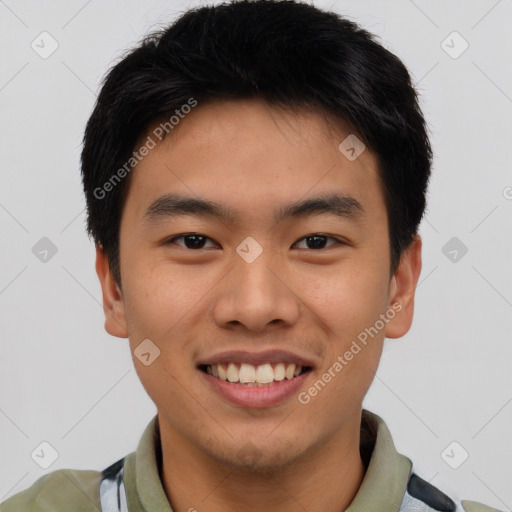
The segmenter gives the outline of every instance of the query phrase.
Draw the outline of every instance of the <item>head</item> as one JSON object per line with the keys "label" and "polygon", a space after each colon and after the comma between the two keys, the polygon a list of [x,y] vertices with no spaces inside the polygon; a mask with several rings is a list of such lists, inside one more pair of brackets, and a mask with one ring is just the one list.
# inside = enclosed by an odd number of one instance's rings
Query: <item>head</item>
{"label": "head", "polygon": [[[158,408],[160,424],[203,453],[225,463],[237,465],[237,454],[249,437],[259,449],[256,465],[266,467],[289,463],[336,436],[356,419],[379,362],[384,339],[404,336],[412,322],[415,288],[421,268],[421,241],[417,233],[424,210],[432,156],[424,120],[408,73],[401,61],[355,23],[301,2],[268,0],[238,2],[190,10],[169,27],[149,35],[108,72],[87,126],[82,157],[82,172],[88,210],[88,230],[97,245],[97,271],[102,285],[107,331],[114,336],[129,338],[140,380]],[[220,397],[205,379],[205,365],[229,350],[258,354],[276,349],[292,354],[268,356],[301,360],[308,369],[295,398],[267,406],[242,407]],[[136,355],[142,340],[149,340],[158,357],[146,366]],[[307,392],[327,371],[332,377],[314,392]],[[333,368],[340,356],[347,363]]]}

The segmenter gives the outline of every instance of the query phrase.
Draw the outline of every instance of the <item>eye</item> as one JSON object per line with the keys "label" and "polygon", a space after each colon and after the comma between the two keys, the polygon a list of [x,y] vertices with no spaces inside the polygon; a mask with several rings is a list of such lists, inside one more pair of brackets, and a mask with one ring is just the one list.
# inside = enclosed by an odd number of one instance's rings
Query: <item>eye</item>
{"label": "eye", "polygon": [[326,240],[330,239],[337,243],[343,243],[342,241],[330,236],[319,234],[313,234],[302,238],[298,242],[306,241],[306,245],[309,245],[309,247],[304,247],[307,249],[312,249],[317,250],[325,248]]}
{"label": "eye", "polygon": [[[197,250],[206,248],[205,243],[213,240],[208,237],[198,233],[187,233],[182,235],[178,235],[168,240],[165,244],[174,244],[189,249]],[[331,236],[319,234],[313,234],[302,238],[293,245],[296,245],[305,241],[307,247],[297,247],[301,248],[317,250],[325,249],[327,240],[333,241],[332,245],[339,243],[344,244],[341,240]],[[175,241],[183,239],[184,245],[180,244]],[[214,243],[211,247],[217,247]]]}
{"label": "eye", "polygon": [[[176,240],[183,239],[184,241],[184,247],[188,249],[201,249],[205,248],[205,243],[207,240],[211,240],[210,238],[200,234],[196,233],[186,233],[188,234],[179,235],[172,238],[167,241],[166,244],[173,244]],[[175,244],[181,246],[181,244]],[[215,245],[212,246],[215,247]]]}

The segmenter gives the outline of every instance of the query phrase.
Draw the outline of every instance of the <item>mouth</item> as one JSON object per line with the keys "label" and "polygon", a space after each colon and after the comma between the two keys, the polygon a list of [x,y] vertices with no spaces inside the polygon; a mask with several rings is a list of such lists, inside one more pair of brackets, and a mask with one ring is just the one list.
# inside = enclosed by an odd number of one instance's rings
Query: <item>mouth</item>
{"label": "mouth", "polygon": [[245,408],[263,408],[280,405],[287,402],[303,388],[320,362],[285,350],[269,350],[257,353],[250,351],[239,350],[219,353],[197,362],[197,369],[207,387],[218,396],[235,406]]}
{"label": "mouth", "polygon": [[292,363],[272,363],[268,362],[263,364],[255,365],[247,363],[235,362],[228,363],[202,364],[198,368],[202,371],[215,378],[229,383],[247,387],[267,387],[297,378],[311,371],[313,367]]}

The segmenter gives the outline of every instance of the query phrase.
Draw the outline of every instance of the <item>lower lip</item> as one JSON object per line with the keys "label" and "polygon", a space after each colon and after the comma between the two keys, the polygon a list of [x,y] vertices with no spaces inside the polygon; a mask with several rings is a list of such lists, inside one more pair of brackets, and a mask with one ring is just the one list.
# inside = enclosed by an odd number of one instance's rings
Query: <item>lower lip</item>
{"label": "lower lip", "polygon": [[311,372],[311,370],[307,371],[296,377],[275,382],[266,386],[248,386],[230,382],[214,377],[199,369],[198,371],[202,374],[206,381],[216,392],[229,401],[239,406],[255,408],[262,408],[278,404],[285,401],[292,395],[297,394],[299,390]]}

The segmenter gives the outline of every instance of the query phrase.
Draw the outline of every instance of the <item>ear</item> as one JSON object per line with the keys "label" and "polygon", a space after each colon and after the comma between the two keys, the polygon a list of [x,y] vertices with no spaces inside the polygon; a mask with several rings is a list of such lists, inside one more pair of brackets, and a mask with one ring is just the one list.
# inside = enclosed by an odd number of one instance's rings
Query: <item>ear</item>
{"label": "ear", "polygon": [[113,336],[123,338],[128,338],[128,332],[126,322],[124,298],[120,289],[114,279],[110,269],[107,256],[100,247],[96,243],[96,272],[101,284],[103,300],[103,307],[105,315],[105,330]]}
{"label": "ear", "polygon": [[384,335],[388,338],[398,338],[404,336],[409,330],[412,324],[414,309],[414,300],[416,288],[422,265],[421,253],[422,241],[419,235],[415,235],[414,240],[408,248],[402,255],[399,266],[391,280],[390,284],[390,288],[388,308],[395,311],[395,315],[387,324]]}

